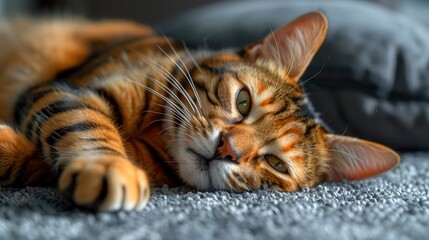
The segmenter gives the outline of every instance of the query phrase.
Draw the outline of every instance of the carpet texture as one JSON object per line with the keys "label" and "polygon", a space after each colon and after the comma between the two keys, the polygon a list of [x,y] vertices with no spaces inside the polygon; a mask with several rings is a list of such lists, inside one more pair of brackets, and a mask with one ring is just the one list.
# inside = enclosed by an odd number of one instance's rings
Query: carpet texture
{"label": "carpet texture", "polygon": [[0,189],[0,239],[7,239],[195,239],[364,239],[427,239],[429,235],[429,153],[402,154],[403,160],[400,166],[391,172],[374,179],[358,182],[324,183],[315,188],[293,193],[285,193],[270,191],[258,191],[241,193],[217,192],[199,192],[186,188],[154,188],[150,204],[141,212],[90,213],[79,210],[63,200],[57,189],[35,188],[16,189],[6,188]]}

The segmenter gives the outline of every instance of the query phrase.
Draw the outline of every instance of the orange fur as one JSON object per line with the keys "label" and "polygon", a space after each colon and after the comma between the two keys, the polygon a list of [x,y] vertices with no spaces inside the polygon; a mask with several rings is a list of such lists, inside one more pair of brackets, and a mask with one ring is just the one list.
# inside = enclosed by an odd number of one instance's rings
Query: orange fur
{"label": "orange fur", "polygon": [[[384,147],[359,140],[357,149],[348,138],[328,135],[317,117],[301,115],[303,105],[308,104],[304,92],[296,82],[323,41],[327,27],[326,17],[319,13],[311,13],[300,18],[240,52],[230,51],[217,52],[188,50],[171,39],[154,35],[149,27],[123,21],[91,22],[81,20],[69,21],[42,21],[16,20],[0,26],[1,43],[0,58],[0,119],[15,125],[17,132],[4,125],[0,125],[0,186],[11,186],[45,184],[57,181],[64,194],[79,206],[100,210],[139,210],[149,201],[150,186],[190,184],[200,189],[227,189],[237,191],[267,187],[287,191],[310,187],[325,179],[340,179],[345,176],[351,179],[373,176],[389,169],[399,161],[392,151]],[[348,166],[367,166],[374,155],[384,161],[381,168],[374,167],[354,169]],[[279,171],[267,160],[267,156],[274,156],[288,171]],[[330,151],[343,152],[351,149],[359,152],[358,161],[345,154],[334,154]],[[239,103],[237,95],[244,90],[249,98]],[[363,149],[367,146],[374,148],[373,155],[364,154]],[[276,48],[272,48],[276,38],[286,39]],[[240,103],[249,107],[245,114],[237,107]]]}

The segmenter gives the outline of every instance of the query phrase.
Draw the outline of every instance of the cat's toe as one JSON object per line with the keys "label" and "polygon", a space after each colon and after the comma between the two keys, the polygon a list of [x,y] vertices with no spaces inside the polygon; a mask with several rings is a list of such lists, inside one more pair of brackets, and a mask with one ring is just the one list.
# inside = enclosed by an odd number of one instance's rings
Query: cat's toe
{"label": "cat's toe", "polygon": [[149,183],[145,173],[127,160],[119,158],[113,158],[109,157],[90,160],[75,160],[67,166],[60,178],[59,186],[62,192],[77,205],[86,208],[99,211],[134,210],[139,210],[143,208],[149,200],[150,192]]}

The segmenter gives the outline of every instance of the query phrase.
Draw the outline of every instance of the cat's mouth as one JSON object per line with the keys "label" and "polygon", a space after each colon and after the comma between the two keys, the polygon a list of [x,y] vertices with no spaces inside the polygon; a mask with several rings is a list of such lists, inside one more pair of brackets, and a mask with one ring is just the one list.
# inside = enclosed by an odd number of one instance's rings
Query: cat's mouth
{"label": "cat's mouth", "polygon": [[227,186],[226,181],[227,181],[226,176],[231,169],[232,165],[231,160],[222,158],[215,152],[212,154],[209,153],[206,155],[197,149],[191,147],[187,147],[185,151],[189,154],[186,161],[187,163],[185,168],[182,168],[182,177],[184,177],[185,181],[201,190],[206,190],[213,189],[211,190],[223,189]]}
{"label": "cat's mouth", "polygon": [[224,159],[220,157],[220,154],[216,153],[213,156],[209,157],[205,156],[197,151],[197,150],[191,148],[187,148],[188,152],[196,156],[196,163],[201,171],[205,171],[209,170],[209,166],[211,162],[215,161],[219,161],[230,162],[231,160],[229,157]]}

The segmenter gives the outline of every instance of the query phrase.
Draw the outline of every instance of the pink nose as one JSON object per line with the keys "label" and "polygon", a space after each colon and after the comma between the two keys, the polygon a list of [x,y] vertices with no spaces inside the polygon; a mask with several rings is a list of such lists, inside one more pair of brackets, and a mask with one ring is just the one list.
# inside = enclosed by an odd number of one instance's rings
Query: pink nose
{"label": "pink nose", "polygon": [[217,148],[217,152],[220,159],[225,159],[233,161],[237,161],[238,159],[237,155],[233,149],[232,148],[227,138],[223,136],[222,136],[218,146]]}

